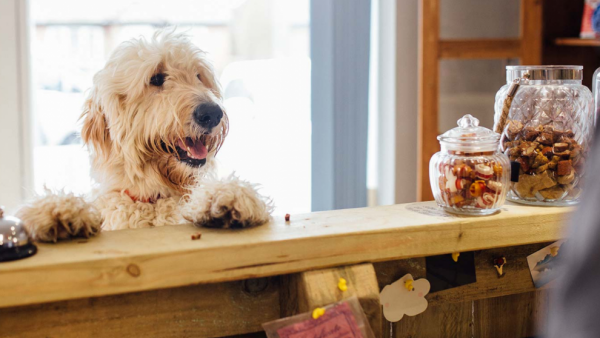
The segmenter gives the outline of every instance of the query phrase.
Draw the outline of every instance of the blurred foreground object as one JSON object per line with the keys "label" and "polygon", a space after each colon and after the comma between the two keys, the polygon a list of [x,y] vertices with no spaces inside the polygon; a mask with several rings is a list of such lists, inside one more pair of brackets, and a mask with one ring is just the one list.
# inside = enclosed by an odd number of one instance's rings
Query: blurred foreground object
{"label": "blurred foreground object", "polygon": [[[597,203],[600,198],[600,179],[591,175],[586,182],[586,189],[581,200],[580,207],[571,222],[567,244],[560,250],[564,255],[561,266],[563,270],[554,291],[552,304],[547,324],[548,337],[552,338],[565,337],[577,338],[582,337],[600,337],[600,321],[598,321],[597,311],[600,303],[600,266],[594,263],[600,258],[600,210]],[[600,170],[600,147],[596,138],[591,158],[589,169],[592,172]]]}

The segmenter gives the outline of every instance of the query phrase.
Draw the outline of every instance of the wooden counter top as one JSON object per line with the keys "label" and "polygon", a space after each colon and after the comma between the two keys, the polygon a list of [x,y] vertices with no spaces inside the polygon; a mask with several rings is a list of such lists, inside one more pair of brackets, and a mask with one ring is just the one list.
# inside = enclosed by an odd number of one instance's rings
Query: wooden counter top
{"label": "wooden counter top", "polygon": [[[210,283],[284,274],[333,266],[425,256],[454,252],[512,246],[557,240],[562,237],[563,226],[573,208],[535,207],[507,204],[501,212],[495,215],[482,217],[460,217],[444,213],[432,202],[388,206],[330,211],[291,216],[291,221],[286,223],[281,215],[275,215],[273,223],[256,228],[237,230],[199,229],[189,225],[105,232],[95,238],[39,245],[39,252],[34,256],[20,261],[0,263],[0,307],[5,307],[79,298],[108,295],[204,283]],[[198,232],[202,233],[201,240],[191,240],[190,236]]]}

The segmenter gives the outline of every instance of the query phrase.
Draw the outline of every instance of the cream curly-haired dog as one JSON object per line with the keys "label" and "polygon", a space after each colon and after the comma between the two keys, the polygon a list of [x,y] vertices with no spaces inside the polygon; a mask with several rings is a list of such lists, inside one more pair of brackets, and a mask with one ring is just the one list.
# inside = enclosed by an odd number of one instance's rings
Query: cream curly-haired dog
{"label": "cream curly-haired dog", "polygon": [[271,206],[270,200],[258,194],[254,186],[233,176],[218,180],[215,173],[214,158],[227,135],[228,121],[222,103],[222,95],[211,65],[207,61],[203,52],[191,44],[185,35],[168,32],[155,34],[151,40],[135,39],[121,44],[114,52],[103,69],[94,76],[93,84],[82,115],[83,124],[81,135],[91,154],[92,176],[99,185],[92,195],[85,198],[66,193],[48,193],[21,207],[17,214],[28,227],[33,238],[43,241],[53,241],[64,238],[94,235],[100,231],[157,226],[189,222],[199,225],[224,228],[252,226],[267,222],[270,218]]}

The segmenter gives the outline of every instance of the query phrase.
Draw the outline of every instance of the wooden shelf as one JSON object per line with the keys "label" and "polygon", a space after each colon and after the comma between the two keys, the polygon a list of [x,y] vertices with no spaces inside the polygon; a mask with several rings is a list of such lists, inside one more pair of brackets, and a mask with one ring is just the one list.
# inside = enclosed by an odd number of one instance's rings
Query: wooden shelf
{"label": "wooden shelf", "polygon": [[555,40],[556,45],[563,46],[568,46],[589,47],[600,47],[600,39],[592,39],[572,38],[559,38]]}
{"label": "wooden shelf", "polygon": [[94,238],[61,242],[57,244],[39,244],[39,252],[32,257],[17,261],[0,263],[0,308],[5,307],[80,298],[110,295],[205,283],[213,283],[285,274],[359,263],[391,260],[554,241],[564,235],[563,226],[573,209],[553,207],[535,207],[507,204],[499,214],[483,217],[461,217],[443,213],[433,201],[389,206],[319,212],[301,215],[292,215],[291,221],[286,223],[281,215],[275,217],[272,223],[254,228],[241,230],[201,229],[203,239],[192,241],[189,236],[199,231],[192,224],[105,232]]}

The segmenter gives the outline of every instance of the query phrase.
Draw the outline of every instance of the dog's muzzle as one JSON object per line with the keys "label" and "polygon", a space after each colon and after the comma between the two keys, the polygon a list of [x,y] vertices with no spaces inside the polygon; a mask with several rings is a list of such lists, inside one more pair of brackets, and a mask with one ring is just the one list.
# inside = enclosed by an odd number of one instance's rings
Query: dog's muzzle
{"label": "dog's muzzle", "polygon": [[209,134],[212,129],[218,125],[223,117],[223,112],[219,105],[212,103],[203,103],[195,108],[193,114],[193,118],[196,123],[200,126],[205,129],[205,134]]}

